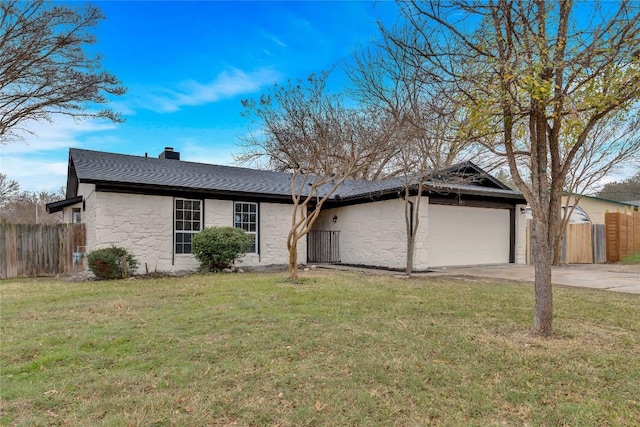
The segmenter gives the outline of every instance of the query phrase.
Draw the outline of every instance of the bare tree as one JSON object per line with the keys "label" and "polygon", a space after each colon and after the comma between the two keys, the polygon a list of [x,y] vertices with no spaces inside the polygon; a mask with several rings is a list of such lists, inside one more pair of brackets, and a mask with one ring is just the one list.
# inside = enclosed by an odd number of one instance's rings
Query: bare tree
{"label": "bare tree", "polygon": [[[478,155],[468,135],[464,135],[459,110],[449,102],[444,102],[430,78],[424,74],[420,64],[415,63],[416,58],[408,53],[403,47],[411,42],[411,32],[401,30],[394,33],[395,40],[404,40],[402,44],[393,41],[388,37],[355,52],[347,73],[353,85],[350,89],[351,95],[365,105],[391,118],[394,122],[390,129],[394,129],[393,148],[388,151],[389,156],[384,159],[379,170],[384,172],[384,176],[400,177],[404,187],[406,243],[406,274],[411,275],[413,271],[414,251],[419,223],[419,212],[425,183],[438,175],[440,180],[450,178],[443,176],[445,170],[454,163],[469,159],[473,155]],[[368,178],[374,179],[381,178],[381,173]]]}
{"label": "bare tree", "polygon": [[46,204],[65,199],[65,188],[62,187],[56,191],[47,191],[29,192],[31,191],[16,192],[6,199],[2,206],[0,213],[0,221],[4,221],[16,224],[53,224],[63,222],[62,212],[54,214],[48,214],[46,210]]}
{"label": "bare tree", "polygon": [[88,5],[76,9],[64,4],[51,5],[40,0],[26,2],[14,0],[0,2],[0,144],[6,144],[18,135],[16,131],[29,131],[25,126],[29,121],[51,120],[52,115],[63,114],[78,118],[103,118],[117,122],[122,118],[110,109],[94,110],[95,105],[106,104],[109,100],[107,95],[120,95],[126,92],[115,76],[102,70],[100,56],[91,56],[85,50],[86,46],[94,43],[95,39],[91,32],[104,17],[98,8]]}
{"label": "bare tree", "polygon": [[[596,185],[605,177],[622,164],[632,161],[640,162],[640,114],[632,119],[619,116],[605,122],[600,122],[595,125],[591,135],[576,153],[571,169],[568,175],[564,190],[566,194],[565,208],[562,213],[556,236],[555,247],[559,248],[564,237],[571,215],[585,193]],[[561,253],[558,249],[554,253],[553,265],[559,265]]]}
{"label": "bare tree", "polygon": [[321,211],[323,205],[346,179],[359,177],[388,150],[392,133],[387,127],[386,118],[366,110],[347,109],[339,97],[326,92],[328,72],[319,75],[313,74],[305,81],[290,81],[284,85],[275,85],[269,93],[261,96],[259,100],[244,100],[245,116],[251,119],[258,131],[245,139],[245,152],[235,159],[243,163],[258,162],[265,159],[268,166],[291,173],[291,193],[293,204],[290,230],[287,239],[290,279],[295,280],[298,276],[298,243],[311,229]]}
{"label": "bare tree", "polygon": [[409,43],[386,30],[384,35],[417,59],[429,77],[452,88],[450,100],[468,111],[468,130],[496,155],[503,156],[508,162],[512,178],[532,208],[533,220],[532,239],[535,258],[535,287],[534,334],[546,335],[552,332],[553,307],[551,272],[558,229],[562,192],[580,151],[589,141],[598,125],[605,126],[625,113],[636,114],[640,91],[640,12],[638,3],[625,0],[606,7],[585,7],[579,21],[572,0],[549,2],[542,0],[491,0],[484,2],[430,0],[424,3],[412,2],[398,4],[413,36]]}
{"label": "bare tree", "polygon": [[[634,175],[624,180],[611,182],[606,184],[597,192],[597,196],[605,199],[617,201],[636,201],[640,200],[640,166],[638,166]],[[636,165],[640,164],[639,160]]]}
{"label": "bare tree", "polygon": [[8,179],[6,174],[0,172],[0,209],[4,209],[7,203],[14,197],[18,194],[19,190],[19,185],[17,181]]}

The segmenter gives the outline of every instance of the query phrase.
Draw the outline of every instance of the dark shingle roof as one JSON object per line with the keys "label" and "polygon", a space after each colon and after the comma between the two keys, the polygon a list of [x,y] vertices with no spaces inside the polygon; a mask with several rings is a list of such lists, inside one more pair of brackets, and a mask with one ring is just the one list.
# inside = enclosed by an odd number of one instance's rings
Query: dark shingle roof
{"label": "dark shingle roof", "polygon": [[[70,153],[70,163],[79,182],[146,186],[194,191],[241,193],[272,196],[291,196],[291,173],[260,170],[239,167],[215,165],[177,160],[119,154],[71,148]],[[402,178],[393,178],[383,181],[349,180],[341,184],[331,199],[353,199],[386,194],[404,189]],[[521,198],[520,193],[510,190],[476,185],[431,183],[442,191],[453,191],[468,192],[496,197]]]}
{"label": "dark shingle roof", "polygon": [[236,167],[215,165],[175,160],[136,156],[78,149],[70,149],[70,156],[78,178],[80,182],[99,182],[137,184],[195,190],[213,190],[281,195],[290,195],[290,174]]}

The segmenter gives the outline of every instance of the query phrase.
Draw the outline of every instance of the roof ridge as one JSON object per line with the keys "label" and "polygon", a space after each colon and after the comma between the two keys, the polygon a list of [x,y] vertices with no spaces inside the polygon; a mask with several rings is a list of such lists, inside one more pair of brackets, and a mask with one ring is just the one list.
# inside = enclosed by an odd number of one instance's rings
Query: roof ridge
{"label": "roof ridge", "polygon": [[71,147],[69,151],[81,151],[91,153],[97,153],[103,155],[120,156],[138,159],[150,159],[160,161],[168,160],[174,162],[186,163],[191,164],[217,167],[251,171],[256,172],[265,172],[284,175],[292,175],[288,172],[283,172],[264,169],[259,169],[247,167],[231,165],[227,165],[211,163],[198,162],[185,160],[163,159],[153,156],[143,156],[139,155],[118,153],[96,150],[91,150]]}

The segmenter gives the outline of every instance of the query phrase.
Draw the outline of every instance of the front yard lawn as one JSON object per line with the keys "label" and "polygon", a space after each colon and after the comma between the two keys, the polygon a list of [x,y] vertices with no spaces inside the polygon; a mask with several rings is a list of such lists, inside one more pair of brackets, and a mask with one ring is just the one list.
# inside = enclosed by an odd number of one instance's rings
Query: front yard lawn
{"label": "front yard lawn", "polygon": [[255,274],[225,274],[176,278],[76,283],[50,279],[1,280],[0,424],[20,426],[69,425],[114,426],[421,426],[425,425],[470,426],[511,425],[636,425],[640,417],[640,300],[638,296],[580,289],[555,288],[555,335],[545,340],[529,336],[533,313],[533,285],[422,277],[409,279],[351,273],[311,271],[299,285],[285,281],[283,273]]}

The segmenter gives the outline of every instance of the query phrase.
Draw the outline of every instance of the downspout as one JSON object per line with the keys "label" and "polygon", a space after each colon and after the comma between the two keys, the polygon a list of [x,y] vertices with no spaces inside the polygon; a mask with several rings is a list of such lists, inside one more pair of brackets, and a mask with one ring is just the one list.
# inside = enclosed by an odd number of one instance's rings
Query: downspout
{"label": "downspout", "polygon": [[410,223],[410,233],[409,237],[412,238],[414,233],[414,204],[411,200],[407,200],[410,206],[410,219],[409,217]]}

